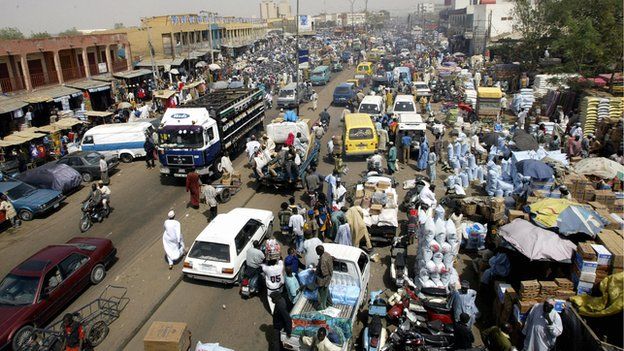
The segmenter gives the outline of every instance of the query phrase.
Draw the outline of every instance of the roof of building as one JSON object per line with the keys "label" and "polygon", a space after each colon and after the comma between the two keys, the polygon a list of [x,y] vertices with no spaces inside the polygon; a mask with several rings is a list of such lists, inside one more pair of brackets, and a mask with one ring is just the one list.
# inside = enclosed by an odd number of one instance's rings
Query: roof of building
{"label": "roof of building", "polygon": [[94,92],[103,90],[110,89],[111,85],[110,82],[106,82],[99,80],[85,79],[87,80],[83,80],[67,83],[66,82],[66,86],[82,90],[86,90],[90,92]]}
{"label": "roof of building", "polygon": [[0,95],[0,114],[9,113],[20,109],[28,105],[27,104],[27,103],[14,97],[9,97]]}
{"label": "roof of building", "polygon": [[67,86],[63,86],[59,85],[59,86],[48,87],[39,89],[31,92],[15,96],[17,98],[27,103],[39,103],[43,102],[56,101],[56,100],[66,96],[70,96],[72,97],[82,95],[81,91]]}
{"label": "roof of building", "polygon": [[147,69],[137,69],[139,70],[134,70],[115,73],[113,73],[113,76],[117,78],[125,79],[129,79],[138,77],[149,74],[152,74],[152,71]]}

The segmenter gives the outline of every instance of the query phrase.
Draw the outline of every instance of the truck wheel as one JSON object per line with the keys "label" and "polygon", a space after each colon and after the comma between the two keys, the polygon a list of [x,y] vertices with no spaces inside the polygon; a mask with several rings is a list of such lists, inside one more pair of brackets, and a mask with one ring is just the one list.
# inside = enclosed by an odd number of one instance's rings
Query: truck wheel
{"label": "truck wheel", "polygon": [[133,156],[131,154],[127,153],[121,153],[119,157],[120,160],[125,163],[129,163],[133,161]]}
{"label": "truck wheel", "polygon": [[220,157],[213,162],[211,169],[212,167],[212,174],[215,179],[221,178],[222,172],[219,171],[219,167],[220,169],[221,167]]}

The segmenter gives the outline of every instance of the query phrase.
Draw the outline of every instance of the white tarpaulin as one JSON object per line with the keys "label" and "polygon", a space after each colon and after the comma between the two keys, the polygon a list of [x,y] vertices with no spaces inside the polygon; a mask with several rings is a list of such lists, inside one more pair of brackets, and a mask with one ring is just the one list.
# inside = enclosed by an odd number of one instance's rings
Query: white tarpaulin
{"label": "white tarpaulin", "polygon": [[538,227],[523,219],[518,218],[511,222],[501,227],[500,232],[501,237],[522,254],[531,260],[550,260],[560,262],[570,262],[576,248],[576,244],[570,240],[564,239],[554,232]]}
{"label": "white tarpaulin", "polygon": [[266,126],[266,133],[275,143],[279,144],[283,143],[287,140],[288,134],[292,132],[295,136],[299,133],[301,133],[301,141],[306,142],[310,141],[310,137],[307,120],[301,120],[296,122],[289,122],[271,123]]}

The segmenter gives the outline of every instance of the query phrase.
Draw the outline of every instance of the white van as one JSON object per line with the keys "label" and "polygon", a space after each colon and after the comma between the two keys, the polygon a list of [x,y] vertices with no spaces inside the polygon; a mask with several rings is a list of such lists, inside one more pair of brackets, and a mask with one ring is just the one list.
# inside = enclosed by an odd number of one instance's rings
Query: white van
{"label": "white van", "polygon": [[144,145],[146,138],[146,134],[151,135],[154,129],[151,123],[147,122],[130,122],[126,123],[120,123],[99,125],[88,130],[84,135],[80,143],[80,150],[85,151],[96,151],[106,155],[117,155],[122,162],[130,162],[135,158],[145,156]]}
{"label": "white van", "polygon": [[380,117],[384,113],[385,109],[385,104],[382,97],[375,95],[376,96],[366,95],[360,104],[357,112],[370,115],[372,117]]}
{"label": "white van", "polygon": [[191,279],[210,281],[226,284],[234,284],[238,282],[246,260],[247,252],[253,245],[254,241],[262,242],[268,234],[272,233],[274,216],[271,211],[247,208],[236,208],[227,213],[220,214],[212,220],[204,230],[198,235],[185,258],[183,266],[183,274]]}
{"label": "white van", "polygon": [[413,95],[397,95],[394,102],[393,111],[391,111],[395,114],[410,113],[417,113]]}

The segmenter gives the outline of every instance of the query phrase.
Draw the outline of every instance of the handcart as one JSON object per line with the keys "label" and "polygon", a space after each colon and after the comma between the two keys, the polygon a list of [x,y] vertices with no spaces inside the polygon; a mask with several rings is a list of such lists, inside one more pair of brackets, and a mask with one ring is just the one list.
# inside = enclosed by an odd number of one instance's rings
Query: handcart
{"label": "handcart", "polygon": [[[114,321],[118,319],[121,313],[125,308],[129,301],[128,296],[126,298],[127,288],[118,286],[108,285],[103,291],[97,299],[84,306],[72,313],[77,321],[81,324],[85,335],[85,341],[83,344],[83,350],[91,349],[97,346],[105,339],[109,332],[109,327]],[[65,343],[63,335],[63,323],[62,319],[44,328],[33,328],[31,334],[26,342],[18,348],[19,351],[60,351],[65,349]]]}

